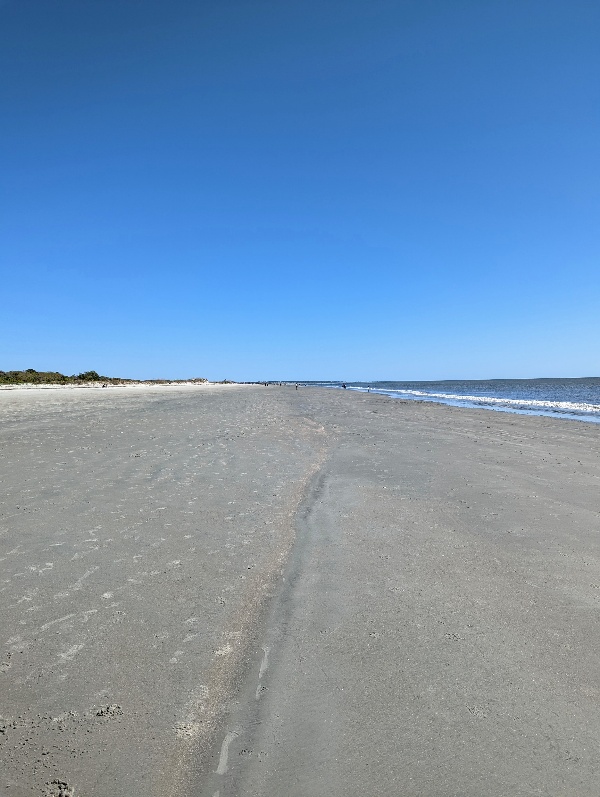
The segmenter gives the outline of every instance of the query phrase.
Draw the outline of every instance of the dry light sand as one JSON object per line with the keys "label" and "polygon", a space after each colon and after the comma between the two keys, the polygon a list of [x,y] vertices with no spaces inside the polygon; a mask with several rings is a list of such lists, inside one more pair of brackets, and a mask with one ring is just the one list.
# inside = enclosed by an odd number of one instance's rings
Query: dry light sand
{"label": "dry light sand", "polygon": [[595,797],[600,793],[600,487],[599,427],[589,424],[399,401],[371,394],[293,387],[174,387],[0,392],[0,794],[90,797],[517,797],[528,795]]}

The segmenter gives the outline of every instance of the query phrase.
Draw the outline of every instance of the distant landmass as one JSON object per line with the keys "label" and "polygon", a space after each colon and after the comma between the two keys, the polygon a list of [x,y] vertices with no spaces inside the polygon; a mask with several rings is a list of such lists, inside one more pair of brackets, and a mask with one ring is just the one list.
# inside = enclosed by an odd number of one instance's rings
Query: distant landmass
{"label": "distant landmass", "polygon": [[209,380],[202,378],[194,378],[183,380],[169,380],[165,379],[145,380],[140,380],[103,376],[92,370],[73,375],[65,375],[59,372],[39,372],[31,368],[24,370],[0,371],[0,384],[83,384],[96,382],[106,384],[151,384],[204,383]]}

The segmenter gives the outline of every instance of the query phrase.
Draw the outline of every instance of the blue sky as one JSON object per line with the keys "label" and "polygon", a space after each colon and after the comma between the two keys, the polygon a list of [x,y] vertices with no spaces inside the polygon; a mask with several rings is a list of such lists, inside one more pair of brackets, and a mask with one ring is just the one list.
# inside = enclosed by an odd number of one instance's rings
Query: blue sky
{"label": "blue sky", "polygon": [[598,375],[600,371],[600,4],[585,0],[333,0],[0,0],[0,69],[2,76],[2,203],[0,368],[87,370],[137,378],[205,376],[215,379],[419,379]]}

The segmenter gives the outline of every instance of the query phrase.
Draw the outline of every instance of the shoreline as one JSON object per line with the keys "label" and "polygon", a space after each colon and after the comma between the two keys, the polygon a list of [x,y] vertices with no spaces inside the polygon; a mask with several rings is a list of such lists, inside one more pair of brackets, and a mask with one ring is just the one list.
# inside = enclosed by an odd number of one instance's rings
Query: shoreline
{"label": "shoreline", "polygon": [[[537,408],[502,405],[511,403],[518,404],[520,400],[491,397],[486,404],[486,398],[453,396],[441,397],[411,396],[388,391],[384,389],[357,387],[350,386],[347,391],[367,395],[385,396],[397,401],[431,404],[469,410],[483,410],[521,416],[544,417],[560,420],[575,421],[592,424],[600,424],[600,416],[591,413],[598,408],[594,405],[581,405],[582,413],[569,412],[565,409],[555,410],[542,407]],[[179,382],[131,383],[114,383],[66,384],[50,383],[46,384],[24,383],[9,385],[0,385],[0,393],[16,391],[29,393],[39,391],[49,391],[53,390],[68,391],[82,390],[91,391],[112,388],[142,390],[189,388],[213,389],[219,387],[260,387],[263,383],[235,382],[195,382],[190,380]],[[339,390],[338,386],[303,384],[301,389]],[[279,385],[271,382],[271,387],[292,387],[296,383],[286,382]],[[593,408],[588,411],[587,406]]]}
{"label": "shoreline", "polygon": [[[497,405],[509,399],[493,399],[494,403],[486,404],[483,398],[480,403],[475,401],[461,400],[461,398],[417,397],[392,394],[383,389],[355,387],[349,387],[348,392],[374,396],[384,396],[397,401],[457,408],[461,410],[482,410],[512,415],[532,417],[544,417],[556,420],[576,421],[591,424],[600,424],[600,417],[589,414],[579,414],[540,408],[536,409],[502,406]],[[30,393],[35,394],[40,392],[57,390],[66,392],[82,390],[86,391],[105,390],[109,388],[117,388],[122,391],[128,388],[138,391],[189,389],[213,389],[221,387],[260,387],[263,383],[235,382],[189,382],[130,383],[110,384],[95,383],[87,384],[26,384],[0,385],[0,396],[5,392]],[[326,386],[308,384],[302,385],[301,390],[340,390],[339,386]],[[293,387],[296,383],[286,382],[278,386],[286,388]],[[278,387],[276,383],[271,383],[270,387]],[[515,404],[519,400],[514,399]]]}
{"label": "shoreline", "polygon": [[[468,409],[481,409],[519,415],[537,416],[593,423],[600,423],[600,405],[585,403],[540,401],[536,400],[524,400],[516,398],[450,395],[444,396],[421,394],[410,395],[410,391],[395,391],[383,389],[349,386],[348,390],[365,394],[373,394],[387,396],[394,399],[422,403],[431,403],[444,406],[449,406]],[[336,386],[322,386],[326,389],[340,389]]]}

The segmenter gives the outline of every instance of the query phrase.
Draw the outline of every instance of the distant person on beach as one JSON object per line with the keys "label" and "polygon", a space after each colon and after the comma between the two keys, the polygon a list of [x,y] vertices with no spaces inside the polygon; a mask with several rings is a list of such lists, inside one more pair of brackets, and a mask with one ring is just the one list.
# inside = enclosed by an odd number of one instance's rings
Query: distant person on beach
{"label": "distant person on beach", "polygon": [[298,390],[299,385],[297,383],[295,386],[296,391],[297,390]]}
{"label": "distant person on beach", "polygon": [[344,383],[342,383],[342,387],[343,389],[347,389],[347,385]]}

